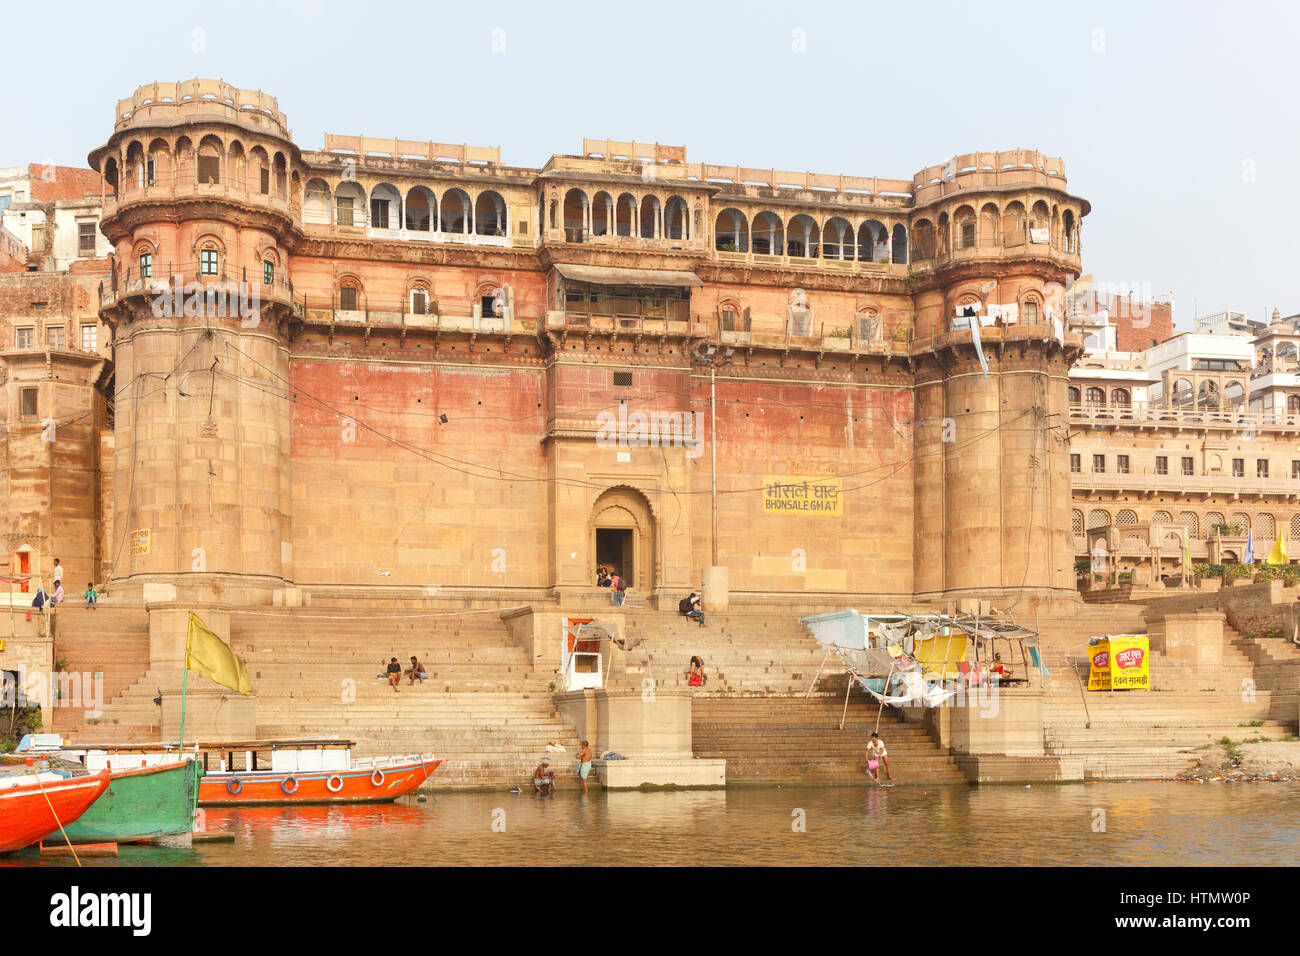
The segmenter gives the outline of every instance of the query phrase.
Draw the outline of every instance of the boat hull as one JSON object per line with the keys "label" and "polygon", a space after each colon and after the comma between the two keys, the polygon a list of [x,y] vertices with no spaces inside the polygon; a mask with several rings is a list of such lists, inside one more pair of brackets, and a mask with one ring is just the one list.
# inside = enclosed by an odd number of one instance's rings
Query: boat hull
{"label": "boat hull", "polygon": [[421,759],[379,768],[360,768],[348,770],[287,772],[263,771],[206,773],[199,783],[199,807],[223,806],[390,802],[414,790],[424,782],[443,761],[435,759]]}
{"label": "boat hull", "polygon": [[60,822],[65,828],[82,816],[105,791],[109,785],[110,775],[105,771],[97,775],[0,789],[0,854],[16,851],[39,842],[52,834],[59,834]]}
{"label": "boat hull", "polygon": [[201,765],[193,760],[157,766],[111,771],[108,789],[74,824],[65,826],[68,837],[73,843],[142,842],[168,836],[192,832],[199,782],[203,772]]}

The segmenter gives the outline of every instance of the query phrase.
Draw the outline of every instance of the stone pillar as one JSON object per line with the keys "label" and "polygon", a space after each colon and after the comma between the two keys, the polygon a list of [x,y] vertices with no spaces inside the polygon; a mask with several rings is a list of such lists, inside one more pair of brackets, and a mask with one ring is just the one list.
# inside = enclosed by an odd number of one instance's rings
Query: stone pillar
{"label": "stone pillar", "polygon": [[707,566],[702,569],[701,589],[702,593],[701,602],[704,610],[710,612],[724,612],[728,610],[729,604],[729,566],[720,566]]}

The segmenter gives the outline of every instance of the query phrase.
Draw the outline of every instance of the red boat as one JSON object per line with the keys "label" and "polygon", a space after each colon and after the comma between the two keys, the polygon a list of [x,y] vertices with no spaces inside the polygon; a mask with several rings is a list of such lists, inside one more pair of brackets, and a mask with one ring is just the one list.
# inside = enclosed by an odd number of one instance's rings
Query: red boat
{"label": "red boat", "polygon": [[[198,806],[316,804],[390,802],[417,789],[443,761],[430,754],[422,754],[352,759],[350,741],[323,741],[279,741],[238,744],[200,744],[198,750],[207,758],[214,754],[225,754],[218,770],[207,769],[199,784]],[[270,750],[271,766],[263,770],[257,767],[259,753]],[[245,769],[232,770],[238,761]],[[242,753],[242,761],[235,760]]]}
{"label": "red boat", "polygon": [[52,773],[28,774],[13,774],[0,777],[0,853],[16,851],[36,843],[59,831],[60,827],[76,821],[106,790],[110,782],[110,773],[106,770],[94,776],[67,778]]}

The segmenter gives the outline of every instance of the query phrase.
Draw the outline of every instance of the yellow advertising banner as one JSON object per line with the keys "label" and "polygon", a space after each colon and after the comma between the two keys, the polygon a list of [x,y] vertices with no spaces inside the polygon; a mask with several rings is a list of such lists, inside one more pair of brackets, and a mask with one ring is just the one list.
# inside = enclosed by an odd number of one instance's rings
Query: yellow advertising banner
{"label": "yellow advertising banner", "polygon": [[764,475],[763,510],[765,514],[786,513],[801,513],[815,515],[842,515],[841,479],[837,476],[787,475]]}
{"label": "yellow advertising banner", "polygon": [[139,529],[130,532],[131,546],[131,553],[133,556],[150,554],[151,544],[151,529]]}
{"label": "yellow advertising banner", "polygon": [[1090,659],[1089,690],[1120,690],[1137,689],[1150,690],[1149,659],[1149,639],[1147,635],[1119,635],[1089,646],[1088,650]]}

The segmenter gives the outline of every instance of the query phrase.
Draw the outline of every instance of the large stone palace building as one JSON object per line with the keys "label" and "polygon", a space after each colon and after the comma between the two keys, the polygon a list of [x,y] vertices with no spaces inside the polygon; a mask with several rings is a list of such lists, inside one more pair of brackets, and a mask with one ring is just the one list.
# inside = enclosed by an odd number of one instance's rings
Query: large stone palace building
{"label": "large stone palace building", "polygon": [[650,600],[675,599],[724,567],[731,597],[792,594],[863,600],[1068,595],[1074,588],[1067,374],[1083,340],[1060,325],[1051,294],[1078,275],[1084,200],[1068,193],[1062,161],[1029,150],[967,154],[899,180],[691,163],[681,147],[585,139],[580,155],[554,155],[539,169],[506,165],[495,148],[326,135],[323,150],[301,149],[273,97],[210,80],[145,85],[117,104],[107,141],[88,155],[102,182],[102,234],[112,246],[94,280],[94,305],[106,334],[87,351],[77,338],[14,337],[24,317],[11,307],[5,320],[6,540],[40,574],[59,553],[73,581],[105,580],[114,597],[292,603],[302,592],[562,596],[590,587],[598,564],[618,568]]}
{"label": "large stone palace building", "polygon": [[[1186,556],[1193,562],[1236,563],[1245,559],[1249,540],[1256,560],[1267,556],[1280,532],[1291,558],[1300,556],[1300,332],[1275,309],[1271,325],[1196,321],[1197,331],[1178,334],[1140,352],[1088,347],[1070,375],[1072,523],[1077,561],[1086,561],[1102,537],[1101,529],[1113,529],[1104,546],[1120,574],[1133,573],[1144,583],[1181,574]],[[1087,346],[1105,343],[1107,316],[1097,322],[1077,321]]]}

